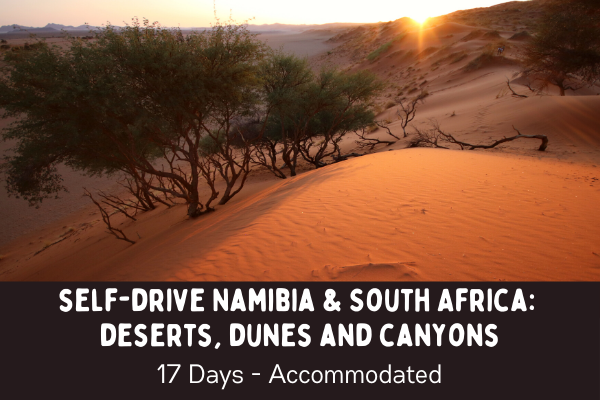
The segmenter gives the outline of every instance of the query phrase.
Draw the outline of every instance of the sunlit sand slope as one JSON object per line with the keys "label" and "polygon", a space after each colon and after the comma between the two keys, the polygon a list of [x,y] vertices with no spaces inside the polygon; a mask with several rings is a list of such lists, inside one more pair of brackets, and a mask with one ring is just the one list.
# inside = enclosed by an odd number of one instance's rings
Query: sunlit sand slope
{"label": "sunlit sand slope", "polygon": [[151,215],[128,229],[129,234],[141,233],[142,239],[132,246],[107,236],[65,245],[60,244],[46,250],[43,262],[35,262],[35,257],[5,277],[17,279],[184,280],[397,280],[598,280],[600,275],[600,214],[596,208],[600,201],[597,168],[552,161],[433,149],[408,149],[365,156],[273,184],[203,218],[173,224],[170,216],[180,214],[181,208]]}

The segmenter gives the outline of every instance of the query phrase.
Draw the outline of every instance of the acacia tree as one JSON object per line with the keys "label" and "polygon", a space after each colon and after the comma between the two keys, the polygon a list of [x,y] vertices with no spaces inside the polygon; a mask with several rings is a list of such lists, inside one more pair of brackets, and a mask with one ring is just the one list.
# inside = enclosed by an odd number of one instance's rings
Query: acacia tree
{"label": "acacia tree", "polygon": [[17,144],[13,151],[13,155],[5,157],[6,183],[9,194],[21,195],[34,206],[65,189],[56,167],[61,163],[92,175],[108,174],[120,171],[132,172],[135,168],[131,153],[150,160],[156,156],[158,150],[145,140],[133,129],[128,129],[144,118],[145,109],[132,107],[130,98],[122,96],[124,80],[109,61],[96,52],[86,52],[81,42],[72,39],[70,48],[66,51],[43,43],[33,52],[6,53],[5,59],[8,63],[0,81],[0,105],[4,109],[2,117],[13,117],[17,120],[4,133],[3,138],[16,140]]}
{"label": "acacia tree", "polygon": [[374,115],[369,109],[371,99],[382,87],[373,74],[366,72],[346,74],[336,70],[322,70],[318,75],[311,71],[306,60],[276,52],[262,67],[264,98],[269,115],[264,120],[263,133],[255,146],[253,161],[268,168],[278,177],[285,178],[285,174],[278,165],[279,159],[290,169],[290,175],[295,177],[298,158],[301,157],[318,168],[325,165],[323,159],[340,154],[339,143],[348,132],[359,129],[373,122]]}
{"label": "acacia tree", "polygon": [[314,77],[306,59],[301,59],[291,55],[286,55],[280,51],[274,53],[261,64],[262,92],[266,110],[263,119],[264,132],[255,143],[253,155],[253,162],[269,169],[279,178],[285,179],[286,175],[278,165],[278,154],[281,154],[281,159],[290,169],[291,176],[296,176],[296,163],[299,152],[299,143],[302,138],[300,130],[292,128],[288,119],[299,112],[299,106],[302,93],[306,92]]}
{"label": "acacia tree", "polygon": [[[322,161],[328,157],[341,157],[340,142],[347,133],[359,130],[372,123],[375,116],[370,109],[372,105],[371,101],[374,95],[383,87],[373,74],[363,71],[352,74],[345,74],[335,70],[324,70],[317,76],[305,98],[303,99],[306,104],[298,118],[307,118],[306,131],[300,143],[300,153],[303,159],[319,168],[327,164]],[[317,111],[311,117],[311,111]]]}
{"label": "acacia tree", "polygon": [[543,16],[533,39],[527,48],[526,61],[528,68],[528,73],[541,80],[546,85],[550,84],[555,85],[560,89],[560,95],[564,96],[567,89],[576,90],[577,86],[571,83],[579,80],[590,84],[597,80],[600,75],[600,10],[596,0],[554,0],[546,3]]}
{"label": "acacia tree", "polygon": [[[205,206],[206,210],[210,210],[210,204],[218,195],[215,188],[216,171],[225,182],[227,186],[219,204],[224,204],[241,189],[249,172],[248,149],[242,150],[234,144],[229,135],[233,121],[249,113],[257,103],[258,64],[266,54],[265,45],[256,39],[243,25],[217,25],[211,31],[190,35],[184,40],[180,37],[171,35],[168,39],[175,40],[178,48],[183,48],[184,61],[171,60],[172,54],[164,52],[159,41],[157,57],[148,57],[146,52],[142,54],[150,68],[158,64],[157,69],[148,74],[146,69],[135,71],[134,79],[143,81],[141,98],[152,98],[153,114],[158,115],[166,122],[166,129],[155,129],[148,132],[151,140],[175,155],[177,161],[186,165],[192,186],[196,186],[201,176],[210,188],[211,195]],[[189,211],[190,216],[202,210],[202,203],[194,196],[189,205],[199,204],[195,211]],[[161,68],[162,63],[171,66],[172,70]],[[158,63],[154,60],[161,57],[167,58]],[[189,46],[193,49],[190,56]]]}
{"label": "acacia tree", "polygon": [[[72,38],[68,49],[44,45],[32,52],[7,55],[8,67],[0,82],[0,106],[5,107],[3,117],[16,117],[17,121],[4,134],[4,138],[18,140],[13,155],[6,157],[6,182],[9,193],[23,196],[34,204],[65,189],[56,167],[62,163],[91,175],[123,172],[142,185],[143,191],[160,191],[188,202],[188,215],[195,216],[210,208],[210,203],[216,198],[214,165],[202,158],[200,143],[204,140],[217,140],[210,134],[216,129],[228,129],[229,119],[244,113],[257,100],[252,95],[258,82],[256,72],[258,64],[265,54],[265,45],[241,25],[217,24],[210,30],[185,36],[177,29],[166,29],[157,24],[136,21],[125,28],[107,27],[98,32],[96,41],[82,41]],[[225,165],[236,162],[229,145],[217,147],[224,154]],[[203,180],[209,185],[210,197],[205,205],[200,198],[200,185]],[[226,178],[232,169],[225,168],[222,174]]]}

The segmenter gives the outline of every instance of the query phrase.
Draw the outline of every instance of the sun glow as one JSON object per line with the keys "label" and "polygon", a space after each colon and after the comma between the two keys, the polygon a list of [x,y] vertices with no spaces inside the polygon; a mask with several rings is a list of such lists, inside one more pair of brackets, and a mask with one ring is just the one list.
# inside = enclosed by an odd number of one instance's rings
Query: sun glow
{"label": "sun glow", "polygon": [[275,23],[290,24],[359,23],[372,23],[392,21],[407,16],[419,23],[425,22],[427,18],[446,14],[461,9],[468,9],[476,7],[485,7],[508,1],[503,0],[370,0],[366,3],[344,0],[304,0],[300,2],[284,2],[278,0],[171,0],[167,2],[140,0],[105,0],[98,2],[78,2],[71,0],[27,0],[11,2],[8,12],[0,12],[0,26],[18,23],[27,26],[43,27],[50,22],[68,25],[80,25],[85,22],[99,26],[109,21],[117,25],[122,25],[124,21],[129,21],[134,16],[145,17],[152,21],[158,20],[164,26],[197,27],[206,27],[214,23],[215,7],[217,16],[223,21],[227,21],[230,16],[238,22],[248,21],[252,24],[271,24]]}
{"label": "sun glow", "polygon": [[414,13],[411,15],[409,17],[420,24],[424,24],[429,17],[430,16],[423,12],[416,12],[418,13]]}

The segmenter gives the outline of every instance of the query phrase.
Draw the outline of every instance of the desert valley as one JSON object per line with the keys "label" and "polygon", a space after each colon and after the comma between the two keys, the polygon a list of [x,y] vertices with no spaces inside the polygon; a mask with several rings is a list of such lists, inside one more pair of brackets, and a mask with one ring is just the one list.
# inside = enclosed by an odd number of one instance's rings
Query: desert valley
{"label": "desert valley", "polygon": [[[253,165],[243,190],[224,205],[214,205],[215,211],[192,218],[186,217],[186,204],[180,201],[135,214],[135,221],[116,211],[110,216],[112,225],[122,230],[135,244],[117,239],[107,231],[99,210],[83,193],[83,188],[126,196],[116,177],[89,177],[62,165],[60,169],[69,192],[43,202],[39,208],[28,207],[27,201],[8,196],[4,186],[0,192],[0,281],[132,280],[291,281],[335,280],[484,281],[599,281],[600,275],[600,84],[582,85],[561,95],[559,87],[538,85],[523,73],[525,51],[542,14],[542,0],[534,0],[461,11],[429,19],[422,24],[407,18],[372,24],[331,24],[287,31],[265,29],[256,36],[273,48],[307,58],[313,71],[334,67],[344,72],[372,71],[384,85],[372,103],[376,123],[359,132],[346,134],[338,145],[345,160],[325,159],[326,165],[319,169],[300,159],[296,175],[280,179],[264,166]],[[517,135],[547,137],[547,149],[539,151],[541,139],[523,137],[488,148],[470,149],[470,145],[487,145]],[[23,46],[32,39],[0,34],[8,47]],[[416,98],[414,118],[405,125],[401,108]],[[58,34],[45,40],[62,47],[69,43]],[[0,143],[2,154],[16,145],[11,140]],[[217,178],[217,190],[222,193],[226,184]],[[0,126],[6,128],[14,119],[4,119]],[[203,188],[199,195],[206,198],[211,194]]]}

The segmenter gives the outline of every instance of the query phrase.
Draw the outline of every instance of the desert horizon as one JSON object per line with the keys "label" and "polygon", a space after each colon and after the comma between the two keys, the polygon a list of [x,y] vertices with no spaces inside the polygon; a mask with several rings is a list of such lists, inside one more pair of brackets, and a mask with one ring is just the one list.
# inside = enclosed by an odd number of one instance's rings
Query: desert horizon
{"label": "desert horizon", "polygon": [[[274,79],[276,69],[266,69],[277,61],[295,64],[307,78],[301,85],[332,88],[324,97],[354,102],[339,115],[320,97],[297,108],[304,110],[322,100],[322,111],[315,111],[301,137],[282,122],[296,105],[262,95],[250,111],[240,108],[239,117],[226,117],[224,138],[212,135],[221,117],[212,119],[203,137],[226,150],[199,150],[200,158],[189,170],[185,156],[193,144],[163,146],[163,154],[132,168],[154,178],[142,178],[150,197],[137,197],[123,185],[129,175],[118,169],[87,170],[68,158],[54,166],[68,191],[45,197],[37,209],[14,195],[15,176],[29,177],[9,169],[19,138],[7,136],[0,144],[6,180],[0,190],[0,281],[600,281],[600,134],[598,62],[565,74],[562,81],[532,68],[532,46],[543,32],[545,7],[552,1],[534,0],[512,2],[439,14],[434,9],[423,23],[404,16],[386,22],[310,24],[254,24],[234,29],[248,30],[248,45],[257,46],[252,56],[266,71],[256,81]],[[8,89],[14,64],[45,45],[67,55],[72,48],[91,49],[101,46],[103,36],[88,37],[76,30],[69,39],[55,32],[38,30],[36,38],[0,32],[3,82]],[[0,122],[5,133],[25,119],[11,101],[0,106],[14,111]],[[186,185],[197,166],[200,173],[199,200],[191,199]],[[80,103],[90,121],[104,121],[98,108],[74,101],[74,112]],[[269,126],[278,123],[290,131],[264,142]],[[183,30],[179,43],[192,43],[203,34]],[[258,92],[269,85],[252,81],[250,93]],[[348,94],[355,85],[365,85],[355,98]],[[159,95],[152,119],[162,115]],[[42,110],[33,104],[31,118],[40,118]],[[330,126],[329,118],[347,118]],[[49,94],[63,95],[59,85]],[[198,212],[190,211],[193,201],[199,204]],[[69,118],[66,110],[56,120]],[[236,131],[244,142],[234,142]]]}
{"label": "desert horizon", "polygon": [[[58,0],[50,5],[39,1],[34,13],[28,3],[17,3],[12,5],[9,11],[0,15],[0,31],[17,23],[23,26],[40,28],[48,25],[59,24],[68,29],[89,25],[98,27],[110,23],[117,26],[130,23],[133,17],[145,18],[151,21],[158,21],[165,27],[208,27],[213,25],[216,19],[223,21],[229,20],[252,25],[326,25],[334,23],[377,23],[405,17],[410,17],[420,22],[427,17],[436,17],[457,11],[492,6],[506,2],[502,0],[456,0],[449,2],[434,0],[424,0],[418,3],[405,1],[373,0],[367,5],[355,4],[351,7],[339,0],[320,1],[316,0],[306,0],[300,4],[285,4],[272,0],[261,0],[250,3],[243,0],[204,0],[192,2],[184,0],[176,0],[166,4],[158,3],[152,4],[139,0],[124,2],[109,0],[94,5],[75,4],[66,0]],[[529,0],[516,0],[520,2]]]}

